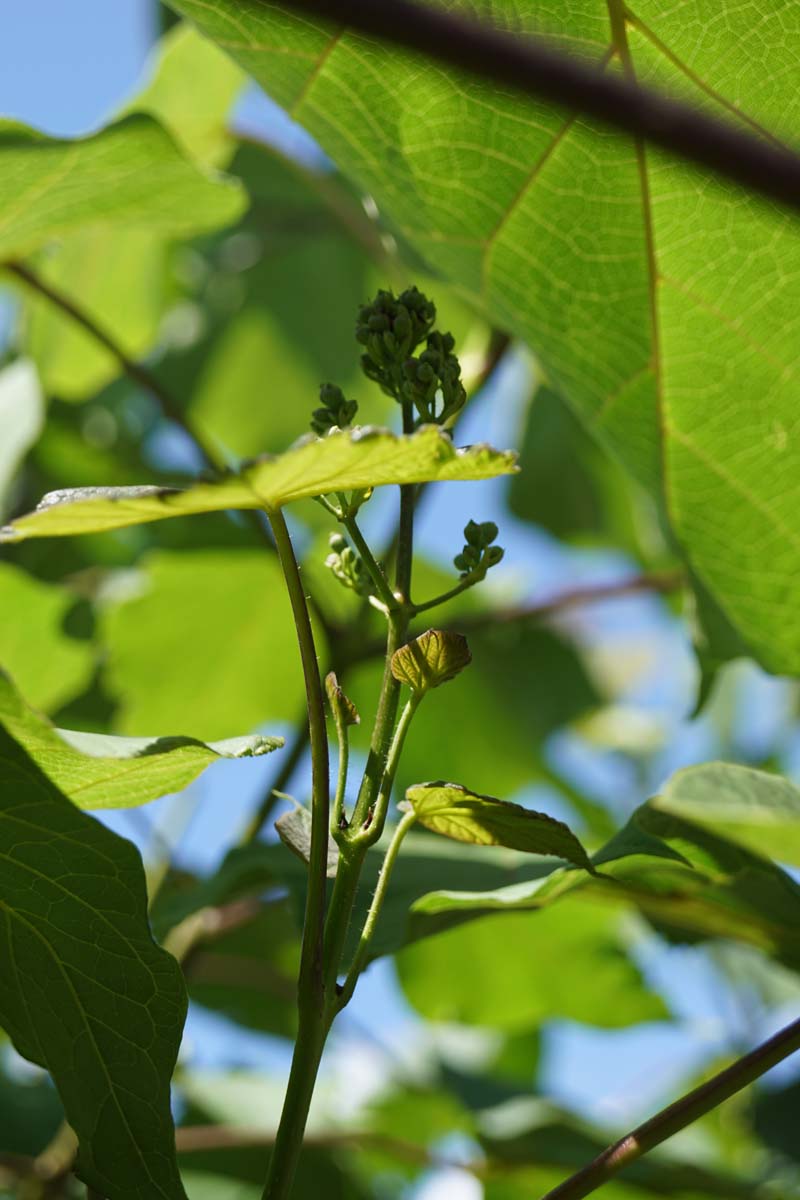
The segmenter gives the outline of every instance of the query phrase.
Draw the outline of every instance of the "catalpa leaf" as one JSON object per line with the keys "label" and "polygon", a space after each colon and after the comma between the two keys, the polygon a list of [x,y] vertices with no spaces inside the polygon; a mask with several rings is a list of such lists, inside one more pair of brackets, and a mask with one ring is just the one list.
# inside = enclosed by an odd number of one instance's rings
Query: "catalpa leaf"
{"label": "catalpa leaf", "polygon": [[743,766],[725,763],[710,763],[678,771],[668,782],[660,795],[652,801],[654,807],[685,819],[758,853],[800,867],[800,790],[785,778]]}
{"label": "catalpa leaf", "polygon": [[434,481],[483,479],[515,471],[515,453],[498,451],[481,444],[457,450],[446,434],[431,426],[405,437],[382,429],[366,427],[348,432],[337,432],[321,439],[305,438],[279,457],[259,459],[240,472],[215,483],[198,483],[184,490],[154,487],[82,488],[49,493],[34,512],[19,518],[0,532],[0,540],[12,541],[30,537],[59,536],[105,531],[181,515],[230,509],[277,509],[294,500],[340,490]]}
{"label": "catalpa leaf", "polygon": [[21,257],[48,241],[88,225],[119,225],[177,236],[189,236],[225,226],[235,220],[246,206],[243,190],[236,182],[206,173],[182,156],[169,134],[151,117],[139,115],[127,118],[91,136],[73,141],[56,140],[11,122],[0,122],[0,258]]}
{"label": "catalpa leaf", "polygon": [[[766,665],[782,673],[800,671],[800,605],[796,599],[800,540],[800,445],[796,425],[800,380],[796,368],[800,294],[800,242],[794,215],[587,120],[350,31],[270,3],[234,0],[169,0],[245,67],[265,89],[316,137],[338,166],[368,194],[410,247],[500,326],[527,341],[544,363],[551,381],[591,428],[662,501],[692,566]],[[566,51],[609,71],[626,61],[637,78],[748,129],[792,143],[800,120],[800,93],[793,83],[800,32],[800,8],[759,1],[709,0],[688,20],[686,5],[644,0],[610,6],[584,0],[471,0],[468,14],[512,34],[539,34]]]}
{"label": "catalpa leaf", "polygon": [[406,800],[415,813],[419,822],[432,831],[455,840],[480,845],[494,845],[540,855],[553,855],[591,871],[591,863],[582,845],[565,824],[544,814],[488,796],[475,794],[459,784],[436,782],[416,785],[406,791]]}
{"label": "catalpa leaf", "polygon": [[136,848],[75,808],[6,731],[0,728],[0,981],[0,1020],[20,1054],[50,1071],[79,1144],[78,1171],[82,1178],[109,1200],[185,1200],[176,1163],[169,1080],[176,1060],[186,1008],[185,990],[177,962],[153,942],[147,919],[145,877]]}
{"label": "catalpa leaf", "polygon": [[22,745],[33,761],[55,785],[79,807],[85,809],[126,808],[140,805],[163,795],[182,790],[211,763],[221,758],[239,758],[263,755],[281,747],[284,738],[254,735],[208,743],[184,736],[126,737],[58,729],[24,702],[7,675],[0,669],[0,725]]}

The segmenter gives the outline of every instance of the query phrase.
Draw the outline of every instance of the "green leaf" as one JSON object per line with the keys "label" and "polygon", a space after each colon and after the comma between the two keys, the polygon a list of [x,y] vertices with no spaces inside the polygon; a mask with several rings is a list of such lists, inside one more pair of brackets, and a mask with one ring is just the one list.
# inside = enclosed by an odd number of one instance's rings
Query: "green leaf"
{"label": "green leaf", "polygon": [[612,1028],[666,1016],[662,1001],[648,991],[636,967],[624,953],[618,914],[586,898],[569,900],[537,913],[519,913],[486,918],[419,942],[402,950],[397,958],[399,976],[405,995],[426,1019],[514,1030],[530,1029],[542,1021],[558,1017]]}
{"label": "green leaf", "polygon": [[257,735],[207,744],[189,737],[167,736],[131,738],[58,729],[26,705],[6,674],[0,669],[0,723],[21,745],[52,783],[82,809],[126,808],[140,805],[165,794],[181,791],[210,764],[220,758],[239,758],[263,755],[281,747],[284,739]]}
{"label": "green leaf", "polygon": [[[155,343],[169,291],[166,275],[166,246],[164,236],[145,229],[121,229],[106,226],[75,230],[36,265],[37,274],[45,283],[73,300],[133,360],[141,357]],[[59,310],[52,302],[30,291],[24,291],[25,310],[24,347],[35,361],[47,393],[71,401],[83,400],[122,374],[120,362],[72,318]]]}
{"label": "green leaf", "polygon": [[406,799],[415,812],[420,823],[432,831],[455,840],[480,845],[497,845],[537,855],[552,855],[591,870],[591,863],[583,847],[567,825],[546,815],[518,805],[475,793],[458,784],[438,782],[416,785],[406,790]]}
{"label": "green leaf", "polygon": [[652,802],[655,807],[692,822],[749,850],[800,867],[800,790],[785,778],[743,766],[724,763],[709,763],[682,770],[673,775],[660,794]]}
{"label": "green leaf", "polygon": [[397,681],[408,686],[415,694],[422,696],[429,690],[453,679],[470,664],[472,657],[465,637],[455,632],[431,629],[402,646],[393,654],[391,661],[391,673]]}
{"label": "green leaf", "polygon": [[[275,828],[285,846],[307,864],[310,859],[312,820],[311,813],[302,805],[296,804],[294,808],[276,819]],[[334,878],[337,872],[339,853],[337,844],[329,837],[328,841],[327,874],[328,878]]]}
{"label": "green leaf", "polygon": [[9,563],[0,563],[0,591],[3,619],[0,623],[0,663],[9,670],[28,699],[38,709],[54,711],[78,694],[90,680],[95,656],[90,642],[70,637],[64,630],[64,624],[77,596],[54,584],[44,583]]}
{"label": "green leaf", "polygon": [[[107,653],[104,677],[106,689],[119,700],[115,728],[123,734],[142,735],[155,728],[179,728],[204,740],[232,736],[278,719],[294,721],[301,708],[304,693],[290,608],[277,560],[260,549],[228,549],[153,552],[142,560],[141,588],[104,609],[100,633]],[[321,654],[325,642],[317,639]]]}
{"label": "green leaf", "polygon": [[[800,252],[794,215],[567,112],[536,103],[396,48],[270,5],[242,6],[234,0],[170,0],[232,55],[310,132],[374,202],[407,244],[487,312],[495,324],[525,339],[542,359],[555,388],[569,400],[589,427],[665,502],[674,530],[693,567],[768,668],[800,671],[800,607],[795,600],[800,530],[800,448],[794,432],[797,403],[795,314],[800,306]],[[800,16],[762,1],[753,8],[709,0],[697,28],[681,7],[643,0],[613,34],[605,5],[576,0],[552,6],[533,0],[478,0],[469,13],[510,31],[536,33],[596,64],[629,54],[635,76],[735,122],[792,141],[800,106],[791,82]],[[746,53],[756,30],[764,55]]]}
{"label": "green leaf", "polygon": [[[207,167],[219,167],[226,164],[234,151],[236,143],[226,124],[229,112],[246,81],[244,73],[231,62],[230,58],[186,24],[181,24],[161,38],[149,67],[152,77],[129,107],[132,111],[149,113],[164,124],[184,151]],[[202,80],[203,88],[196,88],[197,80]]]}
{"label": "green leaf", "polygon": [[8,511],[8,495],[18,468],[30,447],[36,442],[44,423],[44,405],[40,382],[33,364],[25,360],[20,360],[5,367],[0,373],[0,518]]}
{"label": "green leaf", "polygon": [[21,257],[46,242],[85,226],[120,226],[184,237],[216,229],[233,221],[243,210],[243,195],[236,183],[203,173],[180,154],[170,136],[150,116],[130,116],[96,134],[76,141],[58,141],[11,122],[0,123],[0,212],[0,258]]}
{"label": "green leaf", "polygon": [[29,537],[58,536],[109,530],[185,514],[233,509],[278,508],[294,500],[334,491],[391,484],[484,479],[515,471],[514,452],[498,452],[483,444],[456,450],[447,436],[435,427],[426,427],[407,437],[384,430],[367,427],[349,432],[337,432],[323,439],[305,439],[277,458],[262,459],[218,483],[200,483],[183,490],[147,486],[128,488],[80,488],[48,494],[32,514],[19,518],[0,533],[0,540],[14,541]]}
{"label": "green leaf", "polygon": [[147,920],[145,881],[141,861],[134,847],[73,807],[6,732],[0,729],[0,822],[4,861],[0,891],[0,1021],[21,1054],[49,1070],[58,1088],[67,1119],[79,1138],[79,1173],[109,1200],[183,1200],[173,1141],[169,1083],[177,1054],[186,1007],[185,993],[177,963],[153,943]]}

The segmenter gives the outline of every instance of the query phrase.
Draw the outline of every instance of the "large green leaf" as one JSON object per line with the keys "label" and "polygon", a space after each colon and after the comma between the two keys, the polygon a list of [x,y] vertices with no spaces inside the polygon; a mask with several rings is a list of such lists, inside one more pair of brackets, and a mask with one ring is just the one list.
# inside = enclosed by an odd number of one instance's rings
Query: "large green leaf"
{"label": "large green leaf", "polygon": [[724,763],[710,763],[680,771],[671,778],[653,803],[658,808],[674,814],[757,852],[786,863],[800,866],[800,790],[785,778],[742,766]]}
{"label": "large green leaf", "polygon": [[142,590],[108,607],[103,616],[101,634],[107,650],[106,687],[119,701],[115,729],[127,735],[145,735],[154,728],[180,728],[203,740],[234,736],[274,720],[295,721],[303,703],[302,674],[286,590],[276,559],[257,549],[213,549],[175,552],[155,552],[142,561]]}
{"label": "large green leaf", "polygon": [[50,780],[81,809],[124,808],[140,805],[165,794],[181,791],[209,764],[221,758],[240,758],[262,755],[283,746],[283,739],[256,735],[207,744],[194,738],[179,736],[164,736],[131,738],[58,729],[26,705],[6,674],[0,668],[0,725],[22,745],[31,758]]}
{"label": "large green leaf", "polygon": [[173,1139],[169,1084],[179,1045],[186,1004],[184,988],[176,962],[153,943],[146,916],[146,890],[141,861],[133,846],[73,807],[6,732],[0,729],[0,820],[3,867],[0,891],[0,1019],[21,1054],[51,1071],[69,1122],[79,1138],[79,1173],[109,1200],[181,1200],[184,1196],[177,1169]]}
{"label": "large green leaf", "polygon": [[[544,361],[554,384],[637,476],[661,495],[690,561],[768,667],[800,671],[800,609],[795,596],[800,528],[800,475],[794,415],[797,406],[795,313],[800,309],[800,245],[793,216],[607,130],[357,35],[253,0],[170,0],[229,52],[317,138],[341,168],[369,193],[411,246],[490,313],[493,320],[527,340]],[[800,14],[761,0],[753,6],[710,0],[689,20],[684,7],[651,0],[624,7],[619,0],[574,0],[551,6],[535,0],[475,0],[468,11],[512,32],[538,32],[595,63],[625,64],[636,76],[746,125],[793,138],[800,106],[792,75],[800,37]]]}
{"label": "large green leaf", "polygon": [[243,191],[233,182],[206,174],[184,158],[163,128],[149,116],[137,115],[125,119],[92,136],[74,141],[58,141],[11,122],[0,125],[0,259],[24,255],[46,242],[82,227],[117,225],[184,237],[229,224],[243,209]]}
{"label": "large green leaf", "polygon": [[306,438],[277,458],[264,458],[217,483],[198,483],[184,490],[153,487],[113,488],[80,488],[48,494],[34,512],[18,519],[0,533],[0,540],[16,541],[28,537],[59,536],[109,530],[180,515],[231,509],[278,508],[292,501],[333,491],[382,485],[490,478],[516,470],[513,451],[500,452],[482,444],[456,450],[448,436],[430,425],[407,437],[368,427],[350,432],[336,432],[323,439]]}
{"label": "large green leaf", "polygon": [[486,918],[422,941],[401,951],[397,960],[401,984],[408,999],[426,1018],[514,1030],[530,1029],[545,1019],[559,1017],[612,1028],[667,1015],[662,1002],[646,988],[638,971],[624,952],[617,913],[586,898],[571,899],[536,914],[524,913]]}
{"label": "large green leaf", "polygon": [[0,563],[0,664],[9,670],[30,702],[41,710],[54,711],[81,691],[89,681],[93,669],[94,653],[90,642],[69,635],[63,628],[77,597],[65,588],[40,581],[19,568],[8,563]]}

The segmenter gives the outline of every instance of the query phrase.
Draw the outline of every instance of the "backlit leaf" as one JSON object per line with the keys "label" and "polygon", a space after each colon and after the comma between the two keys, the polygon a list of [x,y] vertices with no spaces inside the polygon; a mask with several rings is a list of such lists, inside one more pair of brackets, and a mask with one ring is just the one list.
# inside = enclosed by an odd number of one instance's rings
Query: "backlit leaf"
{"label": "backlit leaf", "polygon": [[388,431],[367,427],[350,432],[335,433],[323,439],[305,439],[277,458],[262,459],[217,483],[198,483],[184,490],[144,486],[131,488],[81,488],[48,494],[34,512],[18,519],[0,533],[0,540],[16,541],[27,537],[60,536],[119,528],[180,515],[229,509],[278,508],[294,500],[338,490],[393,484],[454,480],[477,480],[515,471],[514,452],[500,452],[482,444],[456,450],[447,436],[435,427],[426,427],[409,436],[396,435]]}
{"label": "backlit leaf", "polygon": [[416,814],[419,822],[432,831],[455,840],[481,845],[498,845],[529,853],[555,856],[591,870],[590,861],[580,842],[565,824],[546,815],[493,797],[476,794],[460,785],[451,783],[417,784],[406,791],[406,799]]}
{"label": "backlit leaf", "polygon": [[0,723],[20,744],[49,779],[81,809],[126,808],[145,803],[159,796],[180,791],[211,763],[221,758],[239,758],[263,755],[283,746],[283,739],[256,735],[207,744],[194,738],[175,736],[133,738],[58,729],[25,704],[6,674],[0,669]]}

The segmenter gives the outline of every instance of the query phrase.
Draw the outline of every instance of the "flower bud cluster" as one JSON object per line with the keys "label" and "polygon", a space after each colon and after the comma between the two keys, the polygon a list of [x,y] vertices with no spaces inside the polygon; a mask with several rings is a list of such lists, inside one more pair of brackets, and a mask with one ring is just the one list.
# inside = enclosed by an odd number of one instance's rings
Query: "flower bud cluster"
{"label": "flower bud cluster", "polygon": [[350,426],[359,406],[355,400],[347,401],[340,387],[330,383],[325,383],[320,386],[320,397],[321,407],[312,412],[311,429],[319,436],[323,436],[334,428],[343,429]]}
{"label": "flower bud cluster", "polygon": [[498,526],[493,522],[477,523],[470,520],[464,529],[465,544],[462,550],[453,560],[456,567],[461,573],[462,578],[470,576],[482,578],[490,568],[500,562],[505,554],[503,548],[493,545],[498,535]]}
{"label": "flower bud cluster", "polygon": [[466,392],[461,381],[461,367],[457,356],[453,353],[455,341],[451,334],[434,331],[427,337],[425,350],[416,358],[409,358],[403,363],[404,394],[413,401],[423,423],[434,423],[446,425],[452,421],[466,403]]}
{"label": "flower bud cluster", "polygon": [[361,596],[368,596],[372,590],[370,578],[359,555],[349,546],[345,538],[340,533],[332,533],[329,538],[330,552],[325,561],[325,565],[329,568],[337,579],[346,587],[351,589]]}
{"label": "flower bud cluster", "polygon": [[360,309],[356,327],[356,339],[365,349],[362,359],[362,367],[367,377],[377,383],[387,395],[399,400],[403,377],[403,365],[432,330],[436,315],[435,306],[414,286],[402,292],[397,299],[392,292],[380,290],[373,301]]}

